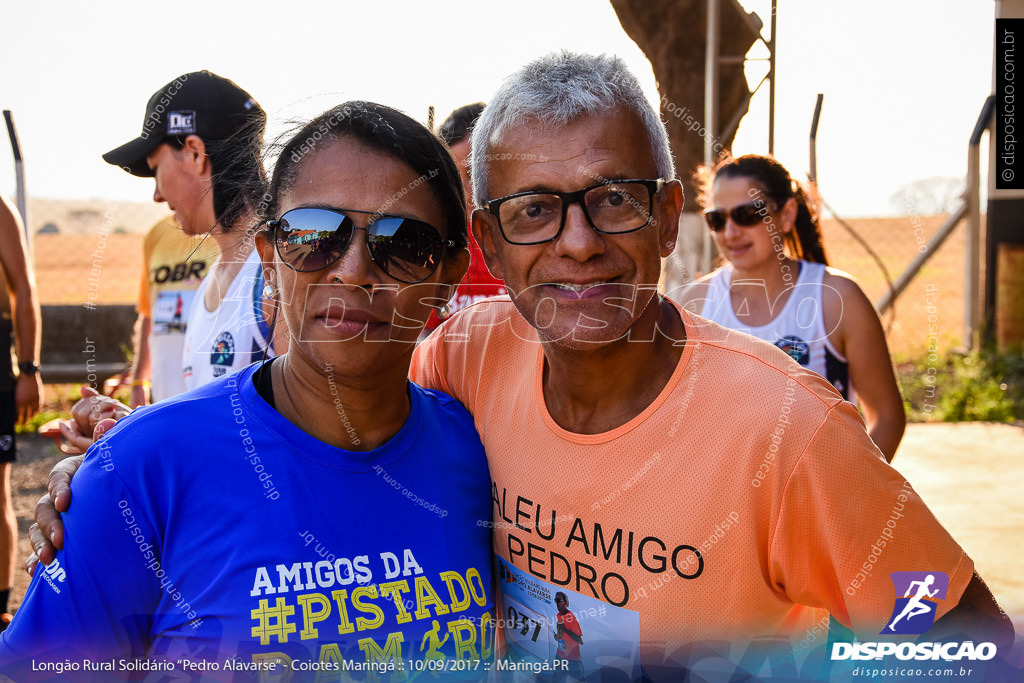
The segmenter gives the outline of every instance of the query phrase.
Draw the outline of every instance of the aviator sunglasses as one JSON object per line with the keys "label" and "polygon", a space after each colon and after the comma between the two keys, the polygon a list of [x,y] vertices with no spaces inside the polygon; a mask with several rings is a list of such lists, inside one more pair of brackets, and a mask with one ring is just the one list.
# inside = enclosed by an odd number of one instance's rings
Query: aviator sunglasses
{"label": "aviator sunglasses", "polygon": [[[348,248],[355,230],[365,230],[367,234],[367,249],[373,262],[390,277],[400,282],[411,284],[422,282],[432,275],[440,263],[446,247],[453,247],[455,242],[443,238],[435,227],[420,220],[379,213],[338,208],[297,208],[285,212],[279,219],[268,221],[267,225],[273,233],[277,252],[284,263],[298,272],[313,272],[326,268],[339,260]],[[348,214],[362,214],[374,217],[366,228],[357,227]]]}
{"label": "aviator sunglasses", "polygon": [[759,212],[766,206],[764,202],[750,202],[736,206],[729,210],[717,209],[708,209],[703,212],[705,221],[710,229],[715,232],[721,231],[725,226],[729,217],[738,225],[744,227],[750,227],[763,222],[762,218],[763,214]]}

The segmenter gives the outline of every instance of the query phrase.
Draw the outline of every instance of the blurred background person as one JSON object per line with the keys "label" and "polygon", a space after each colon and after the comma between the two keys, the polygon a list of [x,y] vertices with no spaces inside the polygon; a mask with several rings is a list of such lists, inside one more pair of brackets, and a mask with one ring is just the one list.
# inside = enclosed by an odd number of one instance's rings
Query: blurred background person
{"label": "blurred background person", "polygon": [[[214,242],[220,253],[200,282],[185,325],[179,369],[186,390],[194,388],[275,353],[270,337],[271,304],[262,295],[265,284],[254,242],[255,227],[262,218],[259,189],[265,182],[260,156],[267,115],[250,94],[231,81],[205,70],[181,75],[153,94],[147,105],[141,135],[102,156],[104,160],[138,177],[155,179],[153,200],[168,205],[184,236],[199,238],[196,243]],[[117,418],[127,413],[129,407],[82,387],[84,410],[73,409],[74,419],[61,421],[61,433],[73,447],[83,451],[91,444],[95,429],[105,418]],[[176,297],[170,317],[178,313]]]}
{"label": "blurred background person", "polygon": [[15,568],[17,549],[17,524],[12,505],[10,476],[11,466],[16,456],[15,423],[24,423],[40,410],[43,392],[38,363],[41,339],[41,314],[35,291],[34,271],[29,258],[22,222],[16,208],[5,198],[0,195],[0,277],[4,284],[0,296],[0,342],[12,351],[0,354],[0,630],[5,629],[12,619],[8,606]]}
{"label": "blurred background person", "polygon": [[181,364],[186,326],[196,291],[219,253],[215,242],[211,240],[200,241],[183,233],[173,217],[169,216],[153,226],[146,235],[143,250],[143,269],[138,306],[130,405],[131,409],[177,395],[186,391]]}
{"label": "blurred background person", "polygon": [[[485,107],[485,103],[479,102],[460,107],[452,112],[441,125],[438,131],[439,136],[448,146],[459,170],[466,197],[467,216],[471,216],[473,210],[472,189],[469,166],[471,150],[470,143],[470,136],[473,126]],[[442,312],[443,317],[447,317],[474,302],[489,297],[502,295],[506,293],[503,281],[491,275],[485,264],[482,253],[474,238],[471,229],[469,235],[471,260],[469,269],[458,287],[454,298],[448,303],[447,312]],[[442,320],[436,315],[432,315],[427,327],[428,331],[436,327]]]}
{"label": "blurred background person", "polygon": [[262,314],[260,263],[252,240],[261,198],[252,193],[264,171],[254,150],[262,146],[267,116],[258,103],[234,82],[205,70],[183,74],[151,96],[140,136],[103,155],[103,159],[135,176],[155,179],[154,201],[167,203],[184,235],[212,238],[221,253],[200,285],[185,329],[182,371],[186,388],[193,388],[260,359],[269,346],[268,327]]}
{"label": "blurred background person", "polygon": [[809,193],[771,156],[748,155],[724,160],[713,169],[704,167],[697,172],[705,220],[726,263],[719,269],[696,281],[684,292],[682,304],[691,311],[731,329],[739,330],[775,344],[800,364],[828,379],[844,398],[860,406],[870,437],[891,463],[906,428],[905,409],[878,313],[853,277],[828,266],[815,205]]}

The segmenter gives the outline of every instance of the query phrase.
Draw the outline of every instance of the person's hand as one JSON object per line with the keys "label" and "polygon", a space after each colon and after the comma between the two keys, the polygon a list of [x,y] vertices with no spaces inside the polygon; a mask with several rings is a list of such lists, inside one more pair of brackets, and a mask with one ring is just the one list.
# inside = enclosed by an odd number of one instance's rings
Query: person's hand
{"label": "person's hand", "polygon": [[[33,552],[25,561],[24,567],[26,571],[30,577],[34,576],[35,569],[38,566],[39,560],[38,556]],[[35,528],[34,526],[30,528],[30,531]]]}
{"label": "person's hand", "polygon": [[100,421],[110,418],[116,420],[130,413],[131,409],[115,399],[103,395],[88,385],[82,385],[81,390],[81,399],[72,407],[72,419],[77,423],[79,432],[85,436],[93,436],[93,430]]}
{"label": "person's hand", "polygon": [[70,455],[80,455],[85,453],[91,445],[116,424],[116,420],[112,418],[102,419],[93,429],[91,437],[83,435],[79,430],[77,423],[73,420],[60,420],[58,424],[62,435],[67,442],[61,444],[60,449],[63,453]]}
{"label": "person's hand", "polygon": [[41,378],[38,372],[33,373],[21,373],[18,378],[15,391],[16,412],[18,424],[25,424],[29,419],[40,411],[42,405],[43,389]]}
{"label": "person's hand", "polygon": [[134,384],[131,388],[129,405],[132,410],[141,406],[149,405],[148,387],[143,384]]}
{"label": "person's hand", "polygon": [[34,552],[25,563],[26,571],[31,575],[40,561],[47,566],[55,557],[57,549],[62,548],[64,531],[60,513],[68,511],[71,501],[70,482],[84,460],[84,454],[63,459],[54,466],[47,478],[47,492],[37,502],[35,510],[35,523],[30,527],[29,536]]}
{"label": "person's hand", "polygon": [[84,453],[99,437],[113,426],[114,422],[131,412],[128,407],[112,398],[104,396],[88,386],[82,386],[81,391],[82,398],[72,407],[72,419],[59,422],[62,435],[68,442],[68,446],[62,445],[61,450],[66,453]]}

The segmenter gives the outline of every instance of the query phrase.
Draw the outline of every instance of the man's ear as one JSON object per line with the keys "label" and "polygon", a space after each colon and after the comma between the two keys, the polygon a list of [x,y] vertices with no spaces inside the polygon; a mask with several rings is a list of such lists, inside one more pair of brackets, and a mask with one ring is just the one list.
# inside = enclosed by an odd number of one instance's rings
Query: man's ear
{"label": "man's ear", "polygon": [[474,237],[482,252],[488,270],[495,278],[504,280],[503,271],[496,242],[501,239],[496,222],[495,216],[485,209],[477,209],[473,211],[471,223]]}
{"label": "man's ear", "polygon": [[684,204],[683,190],[682,185],[678,179],[673,179],[666,183],[655,197],[652,218],[657,221],[657,225],[659,236],[659,248],[663,259],[667,257],[674,251],[679,229],[679,220]]}
{"label": "man's ear", "polygon": [[186,160],[200,176],[207,177],[212,175],[212,169],[204,141],[196,135],[189,135],[185,140],[181,152],[187,155]]}

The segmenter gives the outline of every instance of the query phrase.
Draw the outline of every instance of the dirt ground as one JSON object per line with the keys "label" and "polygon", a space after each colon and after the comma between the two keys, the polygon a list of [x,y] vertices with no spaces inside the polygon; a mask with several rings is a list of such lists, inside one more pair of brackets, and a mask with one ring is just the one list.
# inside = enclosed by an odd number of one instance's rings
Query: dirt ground
{"label": "dirt ground", "polygon": [[[1013,618],[1018,634],[1024,635],[1024,532],[1024,426],[984,423],[936,424],[910,424],[893,464],[905,475],[936,515],[972,558],[1001,605]],[[27,534],[36,501],[45,491],[46,476],[53,464],[61,457],[52,441],[32,435],[19,437],[18,460],[12,470],[12,487],[20,535],[20,556],[27,557],[29,553]],[[17,607],[28,584],[28,576],[20,569],[16,576],[11,605]]]}

